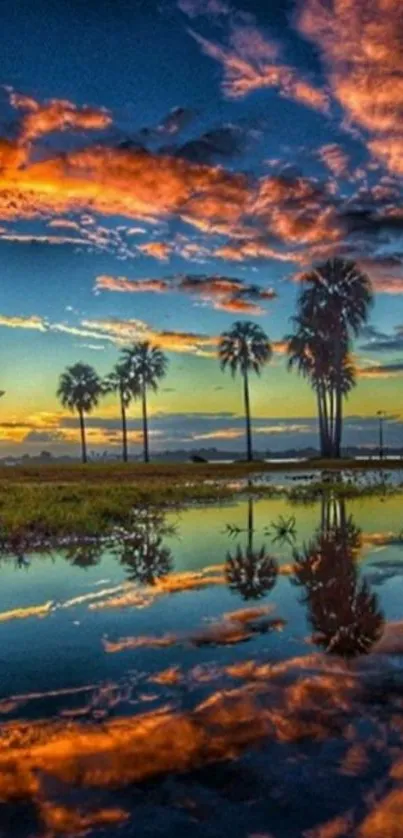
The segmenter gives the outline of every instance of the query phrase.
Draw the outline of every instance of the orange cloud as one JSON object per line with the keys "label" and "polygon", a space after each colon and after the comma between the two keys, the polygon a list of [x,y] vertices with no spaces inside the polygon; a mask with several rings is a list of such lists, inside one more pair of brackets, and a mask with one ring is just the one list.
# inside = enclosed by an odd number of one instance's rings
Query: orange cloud
{"label": "orange cloud", "polygon": [[267,245],[262,241],[257,239],[251,241],[239,242],[223,245],[215,250],[214,255],[221,258],[229,261],[242,262],[248,259],[272,259],[285,262],[289,261],[294,262],[301,262],[301,254],[298,253],[286,252],[275,250]]}
{"label": "orange cloud", "polygon": [[345,151],[337,143],[329,143],[331,144],[326,144],[319,148],[318,153],[319,158],[328,168],[335,177],[345,177],[348,172],[349,158]]}
{"label": "orange cloud", "polygon": [[225,301],[226,300],[217,300],[213,302],[213,307],[215,310],[219,310],[237,314],[237,313],[248,314],[256,316],[265,314],[265,310],[261,307],[246,300],[241,298],[236,298]]}
{"label": "orange cloud", "polygon": [[88,106],[78,107],[69,101],[55,99],[40,105],[35,99],[11,91],[10,102],[17,109],[26,112],[21,121],[20,132],[20,141],[25,142],[31,142],[41,136],[57,131],[63,131],[68,129],[79,130],[101,130],[107,128],[112,122],[111,116],[105,109],[93,108]]}
{"label": "orange cloud", "polygon": [[169,331],[170,330],[160,331],[154,330],[142,321],[131,319],[125,320],[113,319],[108,320],[84,320],[81,325],[96,333],[99,337],[103,336],[119,344],[129,343],[136,340],[148,340],[169,351],[215,358],[216,353],[211,351],[211,347],[216,347],[219,338],[201,334],[189,332]]}
{"label": "orange cloud", "polygon": [[209,230],[220,229],[227,232],[240,221],[250,194],[250,185],[245,175],[228,172],[219,167],[197,164],[175,157],[150,154],[144,151],[94,147],[39,161],[28,160],[22,168],[18,144],[2,143],[0,147],[0,218],[9,220],[23,218],[27,219],[89,210],[102,215],[121,215],[129,218],[153,221],[177,215],[193,226]]}
{"label": "orange cloud", "polygon": [[140,245],[138,245],[137,249],[147,255],[152,256],[156,258],[161,261],[167,261],[171,252],[172,248],[168,243],[164,242],[151,242]]}
{"label": "orange cloud", "polygon": [[363,259],[358,261],[361,269],[367,272],[371,279],[374,288],[377,293],[392,295],[399,295],[403,294],[403,263],[392,259],[379,260]]}
{"label": "orange cloud", "polygon": [[192,439],[196,441],[199,440],[220,439],[224,439],[229,440],[242,438],[244,435],[244,431],[236,428],[229,428],[225,429],[222,429],[201,434],[193,434]]}
{"label": "orange cloud", "polygon": [[[403,131],[401,136],[392,136],[371,140],[368,144],[370,151],[381,160],[382,160],[389,169],[399,175],[403,175]],[[402,96],[402,109],[403,107],[403,94]]]}
{"label": "orange cloud", "polygon": [[375,379],[386,379],[403,377],[403,363],[399,362],[383,365],[380,364],[356,369],[357,373],[360,378]]}
{"label": "orange cloud", "polygon": [[114,277],[106,275],[101,275],[96,278],[95,289],[97,291],[106,290],[110,291],[136,293],[162,293],[168,291],[170,287],[169,283],[165,280],[151,279],[130,280],[124,277]]}
{"label": "orange cloud", "polygon": [[224,71],[223,92],[230,98],[238,98],[263,87],[276,87],[282,96],[293,99],[306,106],[322,111],[327,111],[329,106],[328,97],[326,93],[298,76],[297,71],[286,65],[278,63],[279,55],[279,46],[265,39],[259,30],[254,26],[233,26],[228,48],[213,43],[190,29],[190,33],[200,45],[204,53],[221,63]]}
{"label": "orange cloud", "polygon": [[211,305],[213,309],[231,312],[241,312],[256,315],[265,314],[264,310],[257,302],[276,299],[277,293],[272,289],[265,289],[258,286],[245,283],[241,279],[216,275],[184,275],[170,276],[165,279],[144,279],[130,280],[124,277],[101,276],[96,278],[95,288],[96,292],[103,290],[123,292],[151,292],[158,293],[170,291],[183,292],[197,296],[204,302]]}
{"label": "orange cloud", "polygon": [[28,317],[0,315],[0,327],[2,326],[10,328],[18,328],[45,332],[48,330],[48,326],[45,320],[39,316],[33,315]]}
{"label": "orange cloud", "polygon": [[301,2],[297,23],[300,32],[314,42],[321,51],[333,94],[339,101],[349,120],[365,130],[378,136],[369,143],[370,150],[384,161],[391,171],[401,174],[403,170],[402,156],[403,72],[403,54],[401,38],[401,0],[333,0],[329,3],[324,0],[308,0]]}

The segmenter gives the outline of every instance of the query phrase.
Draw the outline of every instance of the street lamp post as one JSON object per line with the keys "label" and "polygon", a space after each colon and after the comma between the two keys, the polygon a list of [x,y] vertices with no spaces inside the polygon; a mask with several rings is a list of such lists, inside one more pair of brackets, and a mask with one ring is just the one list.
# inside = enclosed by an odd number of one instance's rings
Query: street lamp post
{"label": "street lamp post", "polygon": [[385,416],[385,411],[380,410],[376,413],[379,418],[379,456],[381,460],[384,458],[384,441],[383,424]]}

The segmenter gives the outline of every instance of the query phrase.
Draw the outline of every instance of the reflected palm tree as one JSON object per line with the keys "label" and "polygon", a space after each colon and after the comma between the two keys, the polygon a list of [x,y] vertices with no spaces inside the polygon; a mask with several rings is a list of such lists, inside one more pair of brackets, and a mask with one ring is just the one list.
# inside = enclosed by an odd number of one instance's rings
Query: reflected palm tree
{"label": "reflected palm tree", "polygon": [[278,568],[276,560],[268,555],[264,546],[257,550],[243,549],[239,544],[234,554],[227,554],[225,573],[227,584],[232,592],[238,592],[244,600],[260,599],[270,592],[276,583],[278,572]]}
{"label": "reflected palm tree", "polygon": [[161,537],[150,539],[138,536],[131,540],[127,540],[123,542],[115,548],[120,563],[125,569],[127,578],[129,581],[138,583],[144,585],[155,585],[157,580],[166,576],[173,570],[173,559],[172,550],[163,544]]}
{"label": "reflected palm tree", "polygon": [[323,502],[326,508],[322,510],[322,527],[314,539],[299,552],[294,553],[294,583],[305,590],[301,600],[308,608],[308,619],[313,631],[313,640],[329,654],[350,658],[368,653],[381,634],[385,621],[376,595],[372,593],[366,580],[360,580],[356,561],[361,545],[361,532],[355,524],[352,516],[346,517],[344,501],[326,497]]}
{"label": "reflected palm tree", "polygon": [[253,499],[249,497],[248,503],[247,530],[247,544],[245,548],[238,545],[234,553],[227,553],[225,568],[225,577],[230,590],[239,593],[244,600],[260,599],[270,592],[276,583],[278,572],[278,566],[276,560],[268,554],[264,545],[258,550],[253,547],[254,522],[253,511]]}
{"label": "reflected palm tree", "polygon": [[157,580],[168,575],[173,570],[173,555],[171,549],[164,544],[164,538],[176,534],[176,526],[166,524],[166,515],[162,510],[145,508],[136,510],[136,517],[133,522],[131,530],[127,532],[116,533],[112,545],[112,552],[118,559],[120,563],[125,569],[128,580],[144,585],[154,585]]}
{"label": "reflected palm tree", "polygon": [[91,542],[77,543],[71,544],[64,548],[63,552],[63,556],[72,566],[84,569],[96,566],[100,563],[105,546],[103,542],[97,541],[93,541]]}

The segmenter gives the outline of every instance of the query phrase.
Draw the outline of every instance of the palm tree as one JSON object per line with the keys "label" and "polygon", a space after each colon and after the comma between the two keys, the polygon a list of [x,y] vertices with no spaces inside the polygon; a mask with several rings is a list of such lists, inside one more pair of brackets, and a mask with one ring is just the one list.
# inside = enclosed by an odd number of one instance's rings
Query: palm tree
{"label": "palm tree", "polygon": [[269,362],[272,356],[272,348],[268,337],[261,327],[251,322],[245,321],[236,321],[229,331],[223,332],[220,338],[218,354],[222,371],[228,367],[234,377],[238,371],[243,379],[246,426],[247,458],[249,462],[253,460],[249,387],[249,373],[253,371],[260,376],[262,367]]}
{"label": "palm tree", "polygon": [[83,463],[87,463],[87,455],[84,417],[96,407],[103,392],[102,382],[95,370],[90,365],[80,362],[70,367],[66,368],[65,372],[60,376],[57,394],[62,406],[78,412],[80,427],[82,451],[82,459]]}
{"label": "palm tree", "polygon": [[119,395],[122,425],[122,457],[124,462],[128,462],[127,425],[127,410],[133,397],[140,394],[139,388],[135,389],[135,383],[130,376],[130,366],[123,360],[115,365],[114,369],[106,378],[103,385],[105,394],[112,393],[118,393]]}
{"label": "palm tree", "polygon": [[298,373],[309,380],[316,394],[317,400],[321,456],[330,456],[330,445],[331,441],[329,423],[329,416],[326,383],[329,367],[329,354],[325,337],[320,330],[320,324],[298,315],[292,319],[294,332],[286,337],[288,357],[288,369],[296,368]]}
{"label": "palm tree", "polygon": [[124,363],[128,367],[129,385],[134,396],[141,395],[142,403],[143,436],[144,462],[149,463],[148,421],[147,412],[147,390],[151,389],[155,393],[158,389],[158,383],[167,373],[168,360],[162,351],[148,341],[134,343],[132,347],[123,350],[122,355],[124,359]]}
{"label": "palm tree", "polygon": [[346,387],[346,367],[352,338],[358,336],[361,328],[368,318],[369,309],[373,299],[371,283],[369,277],[352,261],[339,258],[334,258],[306,273],[302,278],[302,289],[299,299],[299,316],[304,323],[310,322],[320,327],[333,370],[333,387],[328,388],[334,399],[334,417],[333,440],[331,455],[340,458],[342,430],[342,408]]}

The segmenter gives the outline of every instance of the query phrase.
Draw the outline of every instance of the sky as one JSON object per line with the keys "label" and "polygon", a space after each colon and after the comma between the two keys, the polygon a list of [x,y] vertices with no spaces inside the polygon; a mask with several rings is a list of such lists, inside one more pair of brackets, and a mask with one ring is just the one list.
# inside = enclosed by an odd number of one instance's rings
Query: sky
{"label": "sky", "polygon": [[[315,398],[306,382],[287,370],[284,336],[289,332],[303,273],[312,265],[338,254],[356,260],[372,279],[375,301],[368,324],[353,347],[359,383],[347,402],[344,444],[376,444],[378,409],[387,413],[386,441],[390,446],[403,444],[403,10],[401,0],[243,0],[57,0],[16,0],[3,8],[0,35],[0,390],[0,455],[47,452],[76,455],[80,449],[76,419],[60,406],[55,394],[62,369],[80,360],[94,366],[102,377],[112,369],[123,346],[147,338],[168,352],[169,372],[157,395],[150,398],[151,443],[154,450],[205,447],[233,450],[244,446],[242,391],[240,382],[221,372],[216,357],[217,338],[239,318],[256,322],[267,332],[274,349],[272,361],[251,387],[256,449],[275,450],[312,445],[316,439]],[[88,446],[95,451],[117,451],[120,442],[118,405],[112,395],[103,400],[88,422]],[[139,404],[130,408],[130,443],[133,454],[140,451]]]}

